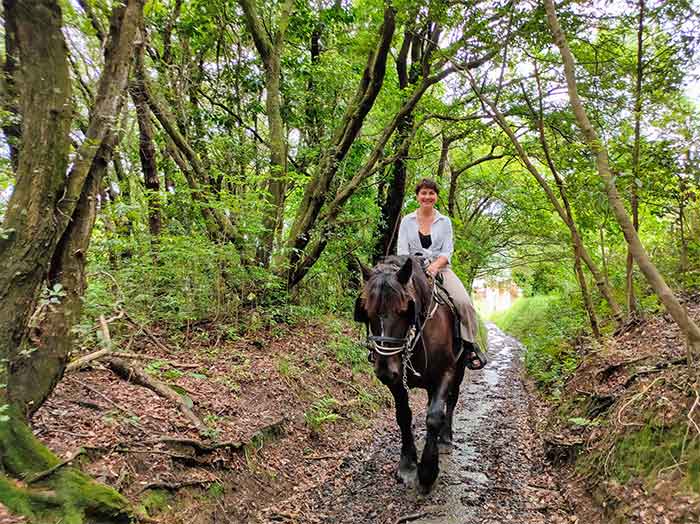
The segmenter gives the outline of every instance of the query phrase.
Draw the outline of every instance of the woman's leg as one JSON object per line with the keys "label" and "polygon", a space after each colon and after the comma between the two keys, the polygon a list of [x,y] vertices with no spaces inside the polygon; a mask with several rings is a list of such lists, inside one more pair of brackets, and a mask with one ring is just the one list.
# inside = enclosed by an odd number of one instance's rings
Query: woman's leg
{"label": "woman's leg", "polygon": [[461,320],[461,337],[465,341],[477,344],[478,322],[476,311],[464,286],[458,277],[448,266],[441,270],[441,274],[443,278],[443,286],[450,296],[456,308]]}

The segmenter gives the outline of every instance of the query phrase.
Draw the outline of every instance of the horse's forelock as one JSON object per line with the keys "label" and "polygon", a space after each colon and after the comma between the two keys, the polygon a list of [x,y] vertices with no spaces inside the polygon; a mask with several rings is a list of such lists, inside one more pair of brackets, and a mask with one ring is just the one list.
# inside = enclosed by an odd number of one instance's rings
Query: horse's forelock
{"label": "horse's forelock", "polygon": [[374,316],[386,312],[399,312],[405,310],[411,297],[405,288],[401,285],[396,277],[396,269],[393,265],[387,264],[379,264],[374,269],[363,290],[362,297],[363,304],[369,316]]}
{"label": "horse's forelock", "polygon": [[362,301],[367,313],[371,316],[387,311],[399,312],[405,310],[410,300],[415,300],[417,311],[421,311],[429,302],[431,292],[429,283],[418,259],[412,257],[413,267],[411,278],[406,286],[400,284],[396,276],[397,271],[405,262],[407,257],[392,256],[385,259],[372,269],[372,273],[363,290]]}

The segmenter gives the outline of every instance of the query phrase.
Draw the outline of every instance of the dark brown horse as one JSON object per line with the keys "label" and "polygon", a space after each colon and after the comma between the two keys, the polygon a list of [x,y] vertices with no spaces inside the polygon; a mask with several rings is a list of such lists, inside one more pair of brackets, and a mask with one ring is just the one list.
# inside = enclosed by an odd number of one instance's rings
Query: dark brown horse
{"label": "dark brown horse", "polygon": [[[438,442],[451,444],[453,415],[465,369],[464,358],[455,351],[454,318],[450,309],[435,298],[432,286],[423,270],[420,257],[389,257],[372,269],[363,268],[365,283],[361,296],[357,300],[355,308],[355,320],[367,324],[368,340],[376,376],[389,388],[394,396],[397,422],[401,432],[402,445],[397,478],[404,483],[413,484],[417,475],[420,490],[426,494],[431,488],[439,472],[439,455]],[[416,464],[417,455],[412,428],[412,415],[409,404],[408,388],[419,387],[427,390],[429,399],[426,420],[427,435],[420,463]]]}

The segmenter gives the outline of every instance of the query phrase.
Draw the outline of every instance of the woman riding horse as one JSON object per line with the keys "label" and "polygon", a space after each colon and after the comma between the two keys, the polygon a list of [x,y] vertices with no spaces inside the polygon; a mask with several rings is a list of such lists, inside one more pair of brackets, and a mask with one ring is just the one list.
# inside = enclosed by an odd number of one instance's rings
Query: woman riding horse
{"label": "woman riding horse", "polygon": [[439,191],[437,184],[431,179],[424,178],[417,185],[415,189],[416,198],[420,207],[415,211],[405,216],[401,222],[398,237],[397,255],[419,255],[429,262],[426,272],[435,279],[441,277],[441,284],[452,300],[460,320],[460,334],[466,356],[465,364],[471,369],[480,369],[485,365],[486,360],[477,343],[478,321],[475,309],[463,284],[450,267],[450,262],[453,251],[453,231],[450,218],[438,212],[435,207]]}
{"label": "woman riding horse", "polygon": [[[451,221],[434,209],[438,189],[433,181],[423,179],[415,189],[420,208],[403,219],[399,233],[399,255],[419,255],[388,257],[371,270],[361,265],[365,282],[362,292],[355,305],[355,320],[366,324],[369,345],[376,375],[390,390],[395,400],[396,419],[400,429],[402,443],[397,478],[409,485],[417,479],[421,492],[428,492],[437,478],[439,467],[438,441],[451,444],[453,416],[466,366],[479,370],[486,363],[475,345],[478,327],[476,314],[464,287],[449,266],[453,243]],[[425,444],[419,464],[412,428],[412,414],[408,399],[409,389],[415,387],[426,389],[428,393]],[[460,337],[454,336],[455,315],[438,290],[439,284],[447,290],[461,320]],[[464,341],[464,352],[456,344],[460,338]],[[429,264],[424,272],[423,265],[426,260]],[[442,285],[437,282],[439,274],[442,278]]]}

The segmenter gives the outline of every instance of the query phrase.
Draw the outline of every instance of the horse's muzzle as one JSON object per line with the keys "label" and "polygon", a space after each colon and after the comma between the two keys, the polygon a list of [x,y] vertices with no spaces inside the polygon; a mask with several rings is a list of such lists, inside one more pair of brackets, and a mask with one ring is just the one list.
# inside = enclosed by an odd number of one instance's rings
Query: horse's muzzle
{"label": "horse's muzzle", "polygon": [[374,370],[377,378],[384,384],[388,386],[396,384],[400,381],[401,377],[399,366],[385,358],[380,357],[375,360]]}

